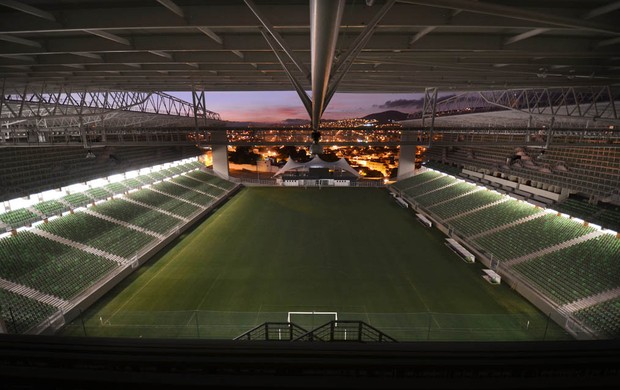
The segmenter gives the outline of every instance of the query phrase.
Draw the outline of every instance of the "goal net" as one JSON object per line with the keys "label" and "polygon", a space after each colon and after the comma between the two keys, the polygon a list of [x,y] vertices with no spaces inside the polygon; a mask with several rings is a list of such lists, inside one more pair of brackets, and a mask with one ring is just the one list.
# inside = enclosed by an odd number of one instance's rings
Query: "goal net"
{"label": "goal net", "polygon": [[331,321],[338,320],[338,316],[337,312],[313,311],[295,311],[293,312],[288,312],[287,318],[287,322],[291,322],[309,331],[314,329],[326,323]]}

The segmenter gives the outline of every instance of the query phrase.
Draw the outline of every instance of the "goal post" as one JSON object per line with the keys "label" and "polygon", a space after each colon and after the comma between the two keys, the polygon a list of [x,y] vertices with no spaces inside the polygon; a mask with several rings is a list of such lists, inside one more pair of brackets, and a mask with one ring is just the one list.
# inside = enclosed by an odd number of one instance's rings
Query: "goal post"
{"label": "goal post", "polygon": [[307,330],[311,330],[328,322],[333,320],[338,321],[338,312],[320,311],[293,311],[287,313],[287,322],[291,323],[292,322],[306,329]]}

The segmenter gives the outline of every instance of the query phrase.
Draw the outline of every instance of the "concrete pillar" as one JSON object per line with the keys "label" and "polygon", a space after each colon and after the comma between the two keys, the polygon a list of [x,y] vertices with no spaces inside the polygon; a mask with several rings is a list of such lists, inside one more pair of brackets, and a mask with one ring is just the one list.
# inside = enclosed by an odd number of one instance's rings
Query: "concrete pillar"
{"label": "concrete pillar", "polygon": [[397,180],[402,180],[410,177],[415,174],[415,167],[416,149],[417,149],[415,145],[400,145],[399,160],[397,176]]}
{"label": "concrete pillar", "polygon": [[229,179],[228,152],[227,138],[226,131],[213,131],[211,134],[211,140],[217,144],[212,144],[212,151],[213,167],[214,173],[221,177],[225,179]]}

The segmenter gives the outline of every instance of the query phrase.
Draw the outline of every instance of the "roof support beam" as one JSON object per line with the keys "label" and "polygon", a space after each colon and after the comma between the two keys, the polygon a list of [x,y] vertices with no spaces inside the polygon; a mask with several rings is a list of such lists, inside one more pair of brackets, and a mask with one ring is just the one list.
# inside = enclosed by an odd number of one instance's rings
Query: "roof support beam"
{"label": "roof support beam", "polygon": [[23,45],[33,47],[40,48],[42,47],[40,43],[31,40],[13,36],[12,35],[0,34],[0,40],[4,41]]}
{"label": "roof support beam", "polygon": [[486,3],[477,2],[466,0],[399,0],[399,2],[413,4],[442,8],[455,9],[482,14],[504,17],[552,25],[590,31],[618,34],[620,33],[620,27],[603,24],[580,19],[570,18],[534,12],[515,7]]}
{"label": "roof support beam", "polygon": [[261,28],[260,31],[271,48],[281,65],[296,91],[300,98],[309,116],[312,117],[312,102],[305,91],[303,87],[299,81],[291,72],[289,68],[282,58],[275,45],[272,40],[276,40],[267,33]]}
{"label": "roof support beam", "polygon": [[605,40],[598,42],[596,46],[599,47],[607,46],[615,44],[620,43],[620,37],[615,37],[617,38],[613,38]]}
{"label": "roof support beam", "polygon": [[103,60],[103,57],[100,55],[95,53],[83,52],[72,52],[71,54],[82,57],[94,59],[99,60]]}
{"label": "roof support beam", "polygon": [[330,1],[332,0],[310,0],[311,57],[312,91],[312,114],[311,118],[313,131],[318,131],[321,116],[324,110],[325,100],[328,90],[328,85],[337,42],[340,24],[345,4],[345,0]]}
{"label": "roof support beam", "polygon": [[589,19],[606,14],[615,10],[620,9],[620,1],[615,1],[615,2],[593,9],[587,13],[584,17],[585,19]]}
{"label": "roof support beam", "polygon": [[310,72],[307,66],[300,60],[295,55],[293,51],[284,40],[278,32],[274,29],[272,25],[262,12],[260,12],[252,0],[245,0],[246,4],[254,14],[262,25],[273,38],[298,69],[303,73],[306,78],[310,78]]}
{"label": "roof support beam", "polygon": [[0,0],[0,5],[20,11],[34,16],[52,21],[56,21],[56,18],[50,13],[20,2],[12,0]]}
{"label": "roof support beam", "polygon": [[417,41],[437,28],[436,26],[430,26],[426,27],[415,35],[412,38],[409,43],[410,46],[414,44]]}
{"label": "roof support beam", "polygon": [[131,46],[131,43],[126,39],[117,35],[110,33],[106,31],[90,29],[86,29],[88,30],[82,30],[93,35],[122,44],[127,46]]}
{"label": "roof support beam", "polygon": [[199,26],[201,27],[197,27],[197,29],[222,46],[223,42],[222,38],[210,29],[209,28],[204,26]]}
{"label": "roof support beam", "polygon": [[351,67],[356,58],[372,36],[377,25],[387,13],[395,3],[395,0],[388,0],[375,16],[371,20],[356,39],[343,57],[334,67],[333,74],[333,78],[330,82],[325,104],[324,105],[322,113],[323,113],[335,93],[338,86]]}
{"label": "roof support beam", "polygon": [[184,12],[180,7],[171,0],[157,0],[159,3],[180,17],[183,18],[185,17]]}
{"label": "roof support beam", "polygon": [[163,51],[153,50],[152,50],[148,52],[154,55],[172,60],[173,58],[171,54]]}
{"label": "roof support beam", "polygon": [[509,45],[529,38],[546,32],[552,29],[548,28],[536,28],[514,36],[505,40],[503,45]]}

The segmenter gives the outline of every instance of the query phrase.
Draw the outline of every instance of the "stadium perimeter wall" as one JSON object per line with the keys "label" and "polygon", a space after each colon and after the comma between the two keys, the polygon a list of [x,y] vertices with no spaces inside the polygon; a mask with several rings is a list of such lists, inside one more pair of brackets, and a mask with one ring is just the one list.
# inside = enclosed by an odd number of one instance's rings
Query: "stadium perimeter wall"
{"label": "stadium perimeter wall", "polygon": [[52,334],[65,324],[75,319],[85,310],[103,296],[124,279],[136,270],[183,233],[227,201],[241,189],[243,185],[239,184],[224,196],[217,200],[206,209],[192,217],[189,221],[178,229],[173,231],[170,235],[163,240],[149,248],[132,262],[108,276],[89,288],[76,298],[72,300],[72,306],[63,315],[63,321],[47,321],[31,330],[29,333],[40,334]]}
{"label": "stadium perimeter wall", "polygon": [[[512,273],[508,270],[502,268],[500,263],[500,267],[494,270],[502,277],[502,281],[507,284],[549,317],[551,319],[577,339],[584,340],[591,340],[596,338],[593,332],[577,323],[566,314],[558,311],[557,306],[540,293],[534,288],[529,286],[526,282]],[[448,237],[452,238],[475,254],[477,260],[489,268],[492,268],[490,259],[467,241],[453,232],[443,224],[441,220],[417,205],[415,202],[405,196],[400,191],[396,190],[409,204],[412,211],[422,214],[433,222],[434,226]]]}

